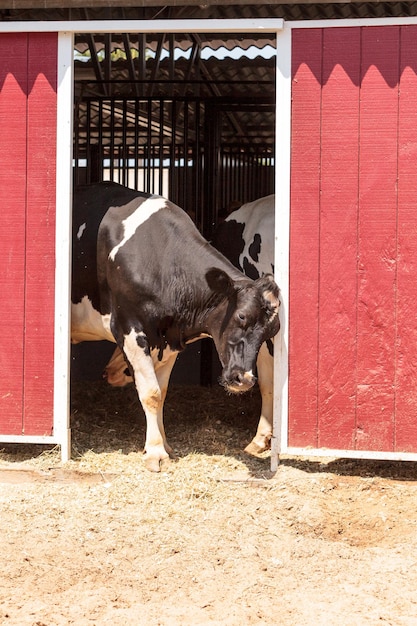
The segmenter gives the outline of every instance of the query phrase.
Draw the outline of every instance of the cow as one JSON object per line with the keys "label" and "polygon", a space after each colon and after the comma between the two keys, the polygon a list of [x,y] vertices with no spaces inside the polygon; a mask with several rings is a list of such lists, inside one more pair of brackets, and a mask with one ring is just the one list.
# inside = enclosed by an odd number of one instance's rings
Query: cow
{"label": "cow", "polygon": [[111,182],[105,182],[74,189],[71,315],[71,342],[76,343],[87,340],[108,340],[117,344],[131,373],[146,419],[146,432],[144,452],[145,465],[149,470],[158,472],[173,453],[166,439],[163,422],[163,407],[171,371],[177,355],[189,343],[203,337],[212,337],[222,366],[221,383],[228,392],[239,393],[247,391],[254,386],[256,360],[260,346],[279,331],[279,289],[270,273],[254,281],[247,277],[202,237],[188,215],[179,207],[165,198],[136,191]]}
{"label": "cow", "polygon": [[[221,252],[238,268],[254,280],[274,272],[274,240],[275,226],[274,219],[275,195],[270,195],[243,205],[228,216],[225,221],[220,224],[216,230],[213,242],[216,248]],[[262,401],[260,418],[255,436],[245,449],[247,453],[257,455],[268,449],[272,435],[273,419],[273,352],[272,337],[261,346],[257,361],[258,380]]]}

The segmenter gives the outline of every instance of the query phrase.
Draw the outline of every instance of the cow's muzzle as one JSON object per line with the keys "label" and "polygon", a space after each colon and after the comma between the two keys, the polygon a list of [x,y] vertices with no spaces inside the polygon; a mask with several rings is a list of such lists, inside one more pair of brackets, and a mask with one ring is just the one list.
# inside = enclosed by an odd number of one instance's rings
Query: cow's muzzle
{"label": "cow's muzzle", "polygon": [[253,371],[248,371],[244,372],[236,372],[229,376],[223,378],[221,382],[222,384],[228,392],[236,394],[237,393],[243,393],[247,391],[253,387],[256,381],[256,378],[252,372]]}

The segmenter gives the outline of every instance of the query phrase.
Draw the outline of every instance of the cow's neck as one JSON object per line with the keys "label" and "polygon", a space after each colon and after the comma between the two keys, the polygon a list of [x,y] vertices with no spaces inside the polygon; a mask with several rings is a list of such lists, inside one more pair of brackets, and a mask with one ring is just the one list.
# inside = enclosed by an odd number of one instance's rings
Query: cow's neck
{"label": "cow's neck", "polygon": [[181,341],[184,346],[187,344],[204,337],[211,337],[212,333],[213,325],[217,325],[222,322],[218,321],[224,317],[224,312],[227,307],[227,301],[219,301],[218,297],[214,298],[211,293],[209,300],[200,308],[198,306],[194,311],[192,319],[183,321],[180,325],[180,331]]}

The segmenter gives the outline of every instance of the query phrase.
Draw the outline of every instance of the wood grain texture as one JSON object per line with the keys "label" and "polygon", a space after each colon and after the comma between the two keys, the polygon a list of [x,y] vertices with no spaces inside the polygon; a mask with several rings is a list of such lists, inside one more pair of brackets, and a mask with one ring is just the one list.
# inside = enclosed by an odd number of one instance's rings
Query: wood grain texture
{"label": "wood grain texture", "polygon": [[0,244],[3,260],[3,266],[0,275],[0,287],[2,311],[2,332],[0,356],[0,429],[3,434],[18,434],[22,432],[23,422],[22,404],[23,398],[24,311],[25,247],[26,191],[26,166],[27,72],[27,34],[1,34],[0,39],[0,138],[0,186],[2,202],[1,213]]}
{"label": "wood grain texture", "polygon": [[318,401],[320,409],[318,440],[319,447],[350,448],[354,445],[355,419],[356,361],[356,309],[357,303],[356,282],[358,198],[358,162],[359,94],[358,87],[360,68],[360,29],[324,29],[323,50],[323,83],[321,95],[320,237],[319,242],[320,265],[319,270],[319,336]]}
{"label": "wood grain texture", "polygon": [[320,119],[321,114],[320,105],[323,32],[320,28],[306,31],[293,31],[292,72],[292,136],[291,155],[290,274],[289,336],[290,373],[289,380],[289,446],[317,445],[317,422],[318,416],[317,391],[318,343],[318,307],[319,227]]}
{"label": "wood grain texture", "polygon": [[395,449],[402,451],[415,451],[417,447],[417,390],[417,318],[416,314],[417,288],[417,181],[416,173],[417,155],[417,26],[410,26],[401,28],[400,79],[398,150],[398,257],[396,303],[396,326],[397,330],[395,368]]}
{"label": "wood grain texture", "polygon": [[57,37],[55,33],[30,33],[28,44],[28,127],[27,138],[27,191],[25,311],[24,424],[24,434],[38,435],[51,434],[51,417],[53,413],[54,363],[55,224],[56,131]]}
{"label": "wood grain texture", "polygon": [[396,191],[397,161],[399,36],[399,27],[388,27],[383,29],[371,28],[362,29],[361,45],[362,53],[360,124],[359,209],[358,290],[358,370],[356,447],[360,449],[379,450],[392,450],[394,433],[394,359],[395,337],[395,287],[397,260],[396,224],[397,216],[397,195]]}

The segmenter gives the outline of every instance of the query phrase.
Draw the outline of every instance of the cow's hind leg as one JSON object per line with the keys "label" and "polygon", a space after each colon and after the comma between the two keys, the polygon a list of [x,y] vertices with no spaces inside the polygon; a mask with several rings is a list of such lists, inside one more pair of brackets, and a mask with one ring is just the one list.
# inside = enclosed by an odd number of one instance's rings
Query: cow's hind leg
{"label": "cow's hind leg", "polygon": [[[153,359],[148,346],[145,335],[132,330],[129,334],[124,337],[123,350],[134,372],[134,381],[146,418],[146,437],[144,453],[146,468],[152,471],[159,472],[164,461],[168,460],[171,450],[167,444],[163,424],[163,405],[166,394],[166,388],[170,373],[175,361],[175,354],[171,352],[172,356],[165,365],[161,364],[156,369],[160,370],[157,376]],[[161,389],[160,380],[162,385]]]}
{"label": "cow's hind leg", "polygon": [[105,368],[103,376],[111,386],[121,387],[133,382],[133,378],[131,376],[124,356],[119,347],[116,347],[112,356]]}

